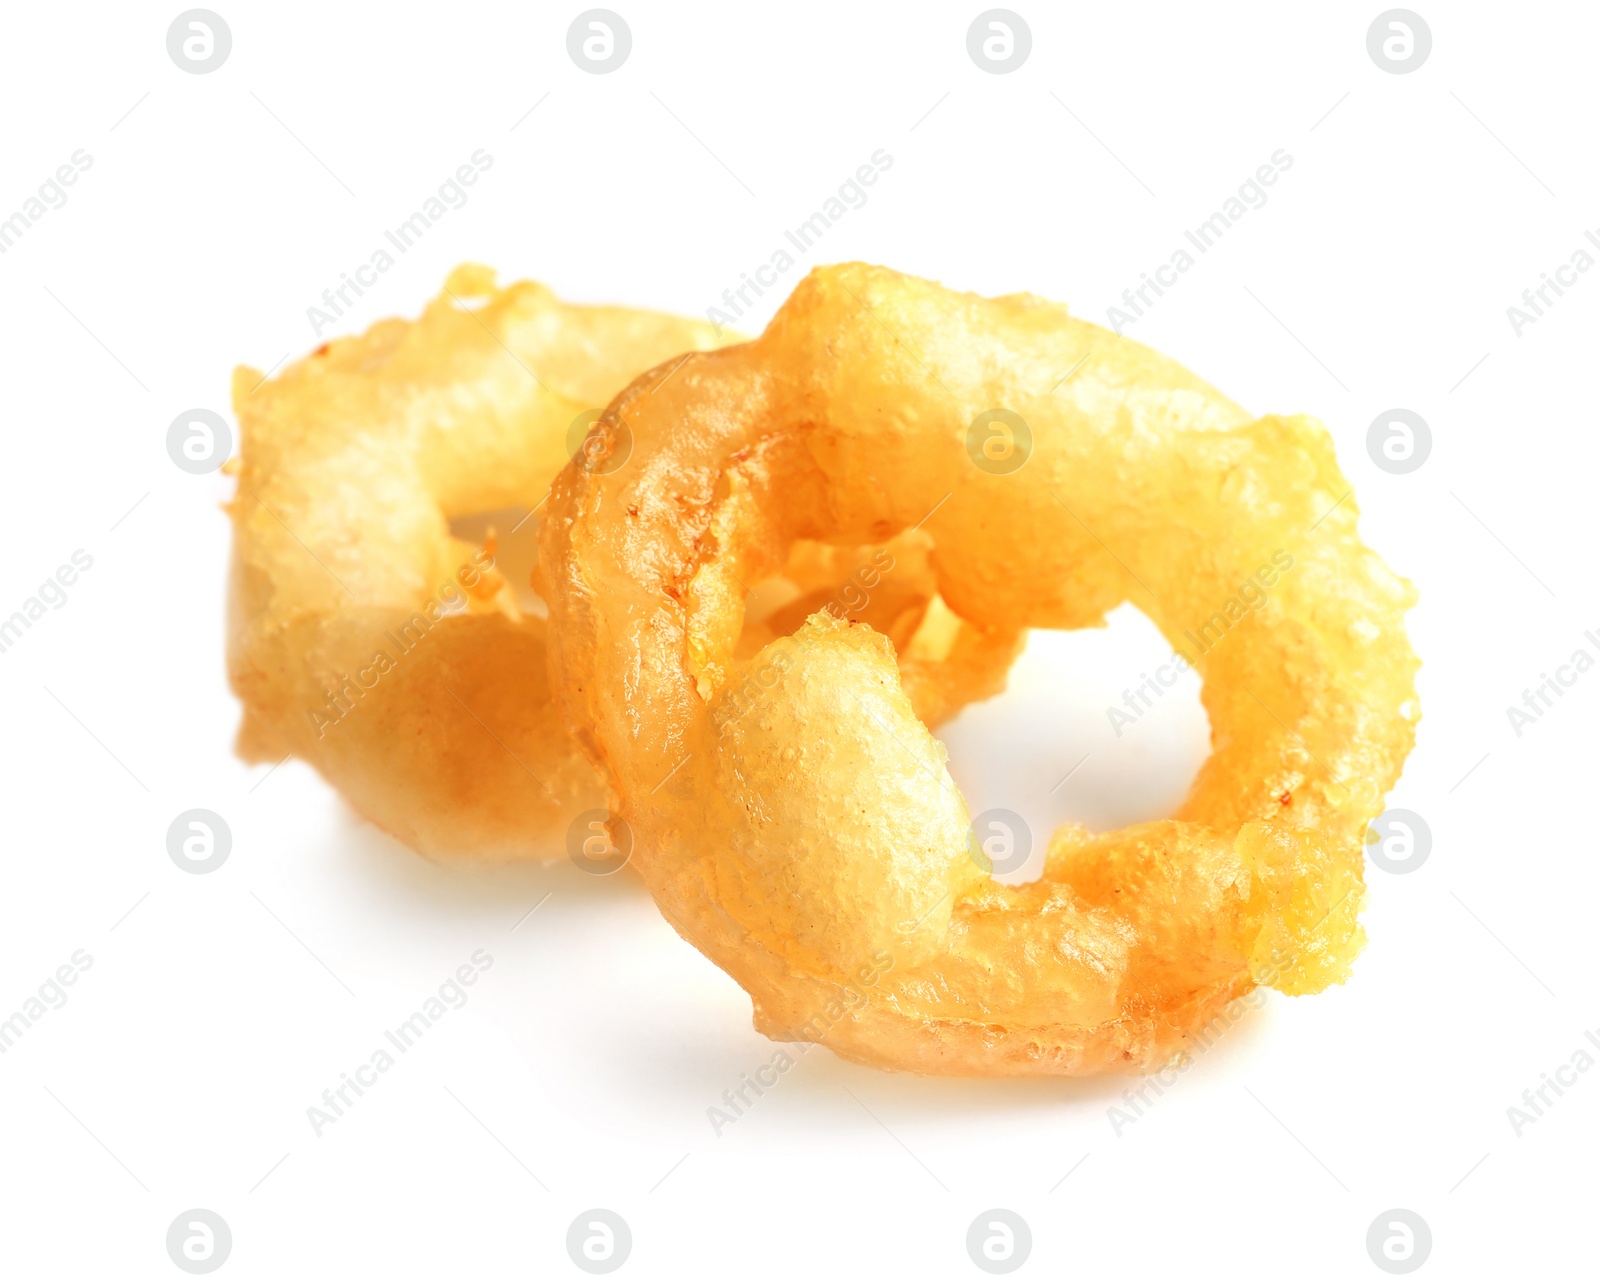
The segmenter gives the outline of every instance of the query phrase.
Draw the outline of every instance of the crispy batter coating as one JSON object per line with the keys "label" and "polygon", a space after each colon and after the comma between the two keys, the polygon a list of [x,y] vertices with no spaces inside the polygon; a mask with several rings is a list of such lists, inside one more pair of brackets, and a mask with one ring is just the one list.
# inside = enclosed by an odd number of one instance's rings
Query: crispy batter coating
{"label": "crispy batter coating", "polygon": [[457,269],[417,321],[382,320],[361,336],[335,340],[268,381],[248,367],[234,372],[234,405],[241,432],[237,495],[229,506],[234,532],[228,650],[230,679],[244,706],[237,751],[252,762],[293,754],[313,764],[367,818],[423,854],[493,862],[564,857],[566,830],[575,814],[606,805],[602,780],[568,735],[549,695],[545,658],[548,627],[539,605],[524,610],[489,550],[451,537],[450,519],[504,509],[533,510],[569,456],[569,427],[584,410],[602,407],[627,380],[685,350],[710,348],[720,341],[707,323],[629,309],[567,305],[534,282],[496,288],[493,271],[470,264]]}
{"label": "crispy batter coating", "polygon": [[[541,538],[553,622],[552,674],[571,723],[606,770],[635,838],[634,861],[670,922],[752,994],[758,1028],[776,1038],[809,1038],[871,1065],[937,1073],[1030,1075],[1154,1069],[1195,1046],[1228,1003],[1261,984],[1299,995],[1342,981],[1362,946],[1363,836],[1414,743],[1416,661],[1402,624],[1415,593],[1359,540],[1356,508],[1325,429],[1307,416],[1254,418],[1175,363],[1031,295],[983,299],[855,263],[812,272],[755,342],[691,357],[666,385],[636,380],[606,412],[633,432],[630,467],[610,474],[567,468],[557,480]],[[940,745],[918,714],[906,653],[930,646],[948,659],[1012,646],[1021,629],[1093,627],[1124,600],[1137,604],[1201,673],[1213,751],[1175,818],[1098,835],[1067,825],[1054,835],[1044,876],[1015,888],[989,878]],[[771,640],[752,656],[739,649],[745,586],[772,574],[799,540],[853,547],[911,537],[924,541],[939,596],[904,642],[887,610],[857,624],[826,611],[770,617]],[[1021,469],[997,474],[969,450],[969,427],[997,409],[1021,416],[1033,445]]]}
{"label": "crispy batter coating", "polygon": [[[275,761],[291,753],[314,765],[368,819],[426,856],[489,862],[562,858],[573,818],[608,803],[602,778],[574,742],[549,695],[544,604],[508,580],[518,541],[529,545],[549,483],[572,454],[573,421],[600,410],[633,376],[655,367],[658,380],[671,374],[669,358],[739,338],[702,322],[631,309],[569,305],[531,281],[498,288],[491,269],[464,264],[416,321],[384,320],[359,337],[337,339],[268,380],[248,367],[234,372],[234,405],[240,428],[228,645],[229,675],[244,708],[237,749],[248,761]],[[901,618],[861,617],[908,638],[920,627],[935,592],[926,544],[911,537],[896,557],[868,548],[848,563],[837,549],[797,547],[792,565],[767,581],[749,616],[753,635],[761,631],[763,614],[802,600],[858,605],[860,565],[896,588]],[[1016,648],[995,645],[981,656],[906,662],[921,673],[926,716],[942,718],[965,700],[999,691]],[[510,509],[513,527],[480,544],[451,537],[450,520]]]}

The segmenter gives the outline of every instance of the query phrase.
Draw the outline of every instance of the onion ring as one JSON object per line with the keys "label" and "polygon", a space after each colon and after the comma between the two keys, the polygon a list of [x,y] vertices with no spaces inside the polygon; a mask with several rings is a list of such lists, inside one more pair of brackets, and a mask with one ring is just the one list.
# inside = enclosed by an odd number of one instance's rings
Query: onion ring
{"label": "onion ring", "polygon": [[[985,299],[858,263],[811,272],[755,342],[692,356],[666,385],[636,380],[604,416],[631,429],[634,455],[622,474],[567,468],[556,481],[541,541],[553,627],[552,676],[571,725],[607,773],[634,838],[634,862],[669,921],[752,995],[756,1027],[773,1038],[817,1041],[866,1064],[934,1073],[1030,1075],[1152,1070],[1206,1043],[1211,1025],[1257,985],[1301,995],[1344,980],[1362,945],[1363,837],[1414,742],[1417,661],[1402,626],[1415,592],[1359,540],[1356,509],[1325,428],[1306,416],[1255,418],[1170,360],[1030,295]],[[938,593],[962,629],[981,637],[1097,625],[1124,600],[1138,605],[1201,673],[1214,748],[1175,818],[1099,834],[1062,826],[1038,881],[1009,887],[988,875],[940,745],[916,715],[883,632],[822,613],[741,660],[739,586],[780,566],[796,539],[860,546],[915,529],[929,537]],[[997,419],[1033,445],[1014,472],[984,467],[968,433]],[[1244,604],[1240,586],[1264,581],[1276,555],[1292,567]]]}
{"label": "onion ring", "polygon": [[537,602],[523,601],[496,563],[494,538],[480,545],[453,537],[449,520],[497,510],[533,511],[572,452],[568,436],[636,374],[684,351],[720,342],[710,324],[635,310],[567,305],[531,281],[497,289],[492,270],[464,264],[417,321],[384,320],[359,337],[334,340],[269,381],[249,367],[235,371],[232,394],[241,433],[237,496],[228,506],[234,529],[228,649],[230,680],[244,707],[236,750],[247,761],[277,761],[292,753],[312,764],[367,818],[422,854],[490,861],[565,857],[564,838],[574,814],[606,804],[602,781],[568,735],[549,696],[545,659],[547,626]]}
{"label": "onion ring", "polygon": [[[531,281],[497,289],[491,269],[464,264],[417,321],[382,320],[360,337],[335,340],[270,380],[248,367],[234,372],[234,404],[241,431],[237,496],[229,506],[234,531],[228,652],[230,680],[244,707],[236,748],[247,761],[277,761],[293,753],[311,764],[367,818],[423,855],[489,862],[577,857],[570,835],[608,802],[602,778],[570,737],[549,695],[543,602],[517,588],[533,568],[538,509],[553,477],[575,451],[587,465],[605,430],[590,424],[625,381],[678,355],[738,338],[702,322],[629,309],[568,305]],[[836,606],[899,637],[939,632],[923,618],[937,611],[925,544],[911,539],[871,572],[877,592],[868,596],[850,578],[856,567],[835,550],[801,549],[751,606],[751,634],[759,638],[763,614],[839,596]],[[999,690],[1015,649],[996,645],[951,663],[921,663],[925,714],[937,720],[965,700]],[[468,542],[452,534],[451,520],[506,509],[505,534]],[[611,441],[600,468],[617,467],[619,442]]]}

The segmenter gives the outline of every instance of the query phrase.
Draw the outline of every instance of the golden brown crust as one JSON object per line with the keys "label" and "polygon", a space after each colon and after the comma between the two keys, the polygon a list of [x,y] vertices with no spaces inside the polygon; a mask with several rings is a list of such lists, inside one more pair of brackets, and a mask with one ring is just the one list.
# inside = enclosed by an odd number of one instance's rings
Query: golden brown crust
{"label": "golden brown crust", "polygon": [[[269,380],[245,367],[234,373],[234,402],[241,432],[237,496],[229,506],[234,532],[228,632],[229,678],[244,707],[236,748],[247,761],[276,761],[291,753],[312,764],[367,818],[425,856],[491,863],[563,858],[570,824],[609,802],[604,779],[569,733],[552,701],[545,660],[549,627],[523,567],[511,578],[519,543],[532,544],[550,482],[572,453],[574,421],[595,417],[619,387],[642,370],[652,385],[670,377],[681,356],[739,338],[706,323],[632,309],[568,305],[534,282],[497,287],[490,269],[464,264],[416,321],[384,320],[359,336],[334,340]],[[880,549],[800,551],[767,582],[767,609],[801,594],[856,602],[855,570]],[[992,645],[979,655],[920,661],[929,717],[943,717],[975,693],[998,690],[1014,651]],[[934,589],[925,549],[907,547],[884,574],[908,632],[926,615]],[[497,541],[455,539],[451,521],[506,510]],[[751,633],[765,640],[759,615],[750,616]]]}
{"label": "golden brown crust", "polygon": [[567,732],[550,699],[545,662],[547,622],[500,574],[490,551],[451,537],[450,520],[507,508],[523,514],[539,506],[555,473],[569,458],[569,429],[585,409],[598,410],[628,378],[681,352],[721,342],[710,324],[635,310],[567,305],[533,282],[498,288],[488,268],[459,267],[417,321],[383,320],[361,336],[334,341],[269,380],[244,367],[234,374],[234,403],[242,434],[237,496],[229,507],[234,530],[228,645],[230,679],[244,707],[237,752],[252,761],[294,754],[314,765],[367,818],[426,856],[487,862],[564,858],[566,829],[577,814],[607,803],[602,779]]}
{"label": "golden brown crust", "polygon": [[[1416,660],[1402,626],[1414,592],[1359,541],[1356,509],[1324,429],[1309,417],[1252,417],[1173,362],[1027,295],[987,300],[855,263],[812,272],[755,342],[690,358],[665,386],[636,381],[606,411],[632,428],[634,458],[626,474],[561,473],[541,539],[550,585],[558,695],[618,789],[640,869],[668,920],[751,993],[760,1030],[821,1041],[858,1061],[935,1073],[1058,1074],[1151,1069],[1189,1049],[1236,999],[1261,983],[1297,995],[1343,980],[1361,946],[1362,838],[1414,742]],[[857,546],[923,530],[939,600],[973,633],[972,648],[1009,648],[1024,627],[1083,628],[1126,600],[1141,607],[1202,675],[1214,751],[1176,819],[1093,837],[1071,826],[1056,835],[1045,876],[1020,888],[997,884],[974,862],[966,809],[911,693],[919,687],[884,626],[821,612],[748,657],[739,653],[741,584],[769,573],[798,539]],[[1032,457],[1009,476],[983,470],[967,452],[968,425],[995,407],[1015,412],[1032,428]]]}

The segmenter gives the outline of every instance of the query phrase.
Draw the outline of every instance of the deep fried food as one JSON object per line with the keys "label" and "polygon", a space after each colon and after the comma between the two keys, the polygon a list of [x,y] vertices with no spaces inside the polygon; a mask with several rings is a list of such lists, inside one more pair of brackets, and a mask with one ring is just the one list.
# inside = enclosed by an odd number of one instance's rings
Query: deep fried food
{"label": "deep fried food", "polygon": [[[752,994],[758,1028],[776,1038],[812,1039],[873,1065],[946,1073],[1047,1074],[1152,1069],[1183,1052],[1227,1004],[1261,984],[1302,995],[1343,980],[1362,945],[1362,839],[1414,741],[1416,659],[1402,627],[1414,591],[1359,540],[1356,508],[1325,429],[1305,416],[1254,418],[1173,362],[1030,295],[983,299],[861,264],[813,271],[755,342],[690,357],[666,384],[637,380],[605,412],[633,436],[627,471],[567,468],[556,481],[541,542],[551,612],[553,680],[568,717],[607,772],[635,841],[634,861],[670,922]],[[1176,818],[1095,836],[1069,825],[1055,835],[1042,879],[1004,886],[981,868],[965,805],[902,675],[908,651],[1012,646],[1020,629],[1091,627],[1124,600],[1137,604],[1201,673],[1214,750]],[[908,640],[889,606],[856,624],[796,600],[755,655],[740,654],[746,586],[773,574],[800,540],[850,547],[910,537],[924,540],[938,596]],[[1031,450],[1018,469],[984,467],[968,433],[993,419]]]}
{"label": "deep fried food", "polygon": [[423,854],[493,861],[563,857],[566,829],[577,813],[606,805],[601,780],[563,727],[548,693],[542,604],[526,598],[497,565],[494,545],[454,538],[450,520],[498,510],[533,511],[572,452],[569,438],[584,412],[601,408],[628,379],[686,350],[710,348],[720,341],[710,324],[628,309],[568,305],[534,282],[497,288],[491,270],[469,265],[457,269],[417,321],[385,320],[358,337],[335,340],[268,381],[248,367],[234,372],[234,404],[241,431],[229,626],[229,677],[244,706],[237,751],[249,761],[274,761],[292,753],[313,764],[365,816]]}
{"label": "deep fried food", "polygon": [[[234,404],[240,427],[229,631],[229,677],[245,708],[237,748],[248,761],[276,761],[292,753],[312,764],[367,818],[425,855],[492,862],[562,858],[573,820],[608,803],[600,776],[576,745],[553,706],[547,681],[545,605],[528,589],[539,509],[551,480],[577,448],[586,462],[603,448],[605,469],[625,463],[626,445],[590,424],[625,381],[682,353],[737,339],[705,323],[631,309],[569,305],[532,282],[497,288],[491,270],[466,264],[415,322],[387,319],[359,337],[334,340],[270,380],[246,367],[234,373]],[[828,600],[845,616],[862,606],[860,577],[891,590],[897,616],[861,615],[900,639],[922,630],[921,651],[906,660],[930,720],[1000,688],[1018,638],[978,650],[945,638],[925,549],[913,536],[891,551],[862,549],[858,565],[834,550],[797,549],[791,565],[759,587],[748,614],[753,635],[767,612]],[[501,510],[507,518],[470,541],[452,533],[452,522]]]}

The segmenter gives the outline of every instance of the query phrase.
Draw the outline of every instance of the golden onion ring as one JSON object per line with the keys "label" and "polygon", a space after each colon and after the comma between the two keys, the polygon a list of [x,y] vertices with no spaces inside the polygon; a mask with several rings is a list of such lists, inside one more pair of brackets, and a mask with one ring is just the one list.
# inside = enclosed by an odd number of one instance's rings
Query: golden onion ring
{"label": "golden onion ring", "polygon": [[[1174,362],[1031,295],[983,299],[855,263],[812,272],[753,343],[692,355],[666,384],[639,379],[611,404],[604,421],[632,433],[630,467],[614,474],[568,467],[557,480],[541,539],[553,623],[552,676],[568,716],[607,773],[635,842],[634,861],[668,920],[752,995],[757,1027],[774,1038],[814,1040],[870,1065],[951,1074],[1029,1075],[1153,1069],[1191,1049],[1226,1006],[1259,985],[1301,995],[1343,980],[1362,945],[1363,837],[1414,742],[1416,661],[1402,624],[1415,593],[1359,540],[1356,507],[1323,426],[1304,416],[1254,418]],[[1097,625],[1119,603],[1134,602],[1200,670],[1213,750],[1175,818],[1098,835],[1062,826],[1038,881],[1007,887],[985,871],[942,749],[908,698],[889,636],[822,612],[747,658],[739,653],[744,585],[771,573],[801,540],[857,546],[924,533],[940,601],[973,638]],[[1033,445],[1014,472],[986,467],[970,436],[998,418]],[[1291,566],[1248,608],[1237,597],[1275,558]],[[1186,635],[1211,628],[1203,652]]]}
{"label": "golden onion ring", "polygon": [[[590,424],[620,387],[643,370],[670,379],[670,358],[737,338],[706,323],[638,310],[565,304],[535,282],[497,288],[492,270],[464,264],[416,321],[383,320],[359,337],[336,339],[269,380],[246,366],[234,372],[234,403],[241,434],[237,495],[228,507],[234,530],[228,635],[228,674],[244,707],[237,752],[252,763],[297,756],[311,764],[367,818],[425,856],[489,862],[562,858],[572,825],[608,804],[603,781],[561,722],[547,683],[545,607],[526,582],[534,567],[537,512],[552,480],[580,443],[584,461],[600,439]],[[839,550],[801,549],[761,590],[749,613],[752,638],[761,639],[762,613],[837,595],[840,611],[855,611],[857,566]],[[967,699],[999,690],[1018,641],[1014,635],[949,663],[907,658],[930,718],[939,719]],[[908,638],[931,608],[933,578],[924,543],[910,537],[873,573],[894,587],[899,617],[860,616]],[[473,515],[504,513],[498,533]]]}

